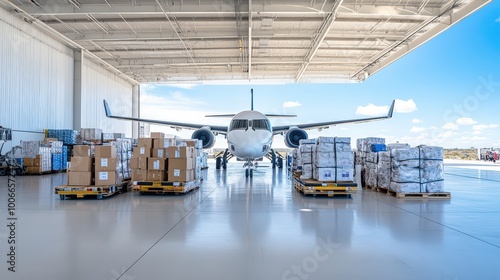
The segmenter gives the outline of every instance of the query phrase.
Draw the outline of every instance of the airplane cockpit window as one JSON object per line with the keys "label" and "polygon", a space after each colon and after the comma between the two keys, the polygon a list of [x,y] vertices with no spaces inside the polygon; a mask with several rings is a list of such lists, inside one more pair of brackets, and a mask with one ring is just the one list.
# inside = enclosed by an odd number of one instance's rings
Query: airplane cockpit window
{"label": "airplane cockpit window", "polygon": [[268,120],[264,119],[255,119],[254,118],[252,127],[256,130],[266,130],[270,131],[270,125]]}
{"label": "airplane cockpit window", "polygon": [[237,120],[233,120],[230,127],[230,130],[244,130],[248,128],[248,120],[241,120],[235,119]]}

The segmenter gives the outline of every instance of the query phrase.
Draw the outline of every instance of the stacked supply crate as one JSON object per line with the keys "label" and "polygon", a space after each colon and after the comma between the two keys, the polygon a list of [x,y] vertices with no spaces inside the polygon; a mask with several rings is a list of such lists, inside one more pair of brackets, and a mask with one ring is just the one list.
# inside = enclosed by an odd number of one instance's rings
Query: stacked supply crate
{"label": "stacked supply crate", "polygon": [[384,189],[386,190],[390,188],[391,168],[391,160],[390,151],[380,151],[378,154],[377,175],[377,188]]}
{"label": "stacked supply crate", "polygon": [[444,173],[443,158],[444,153],[442,147],[428,146],[419,146],[420,156],[420,168],[421,170],[420,175],[421,191],[429,193],[437,193],[444,192],[444,178],[443,171]]}
{"label": "stacked supply crate", "polygon": [[78,133],[76,130],[64,129],[48,129],[47,137],[50,138],[57,138],[59,142],[60,141],[61,141],[65,144],[76,144],[77,142],[77,137]]}
{"label": "stacked supply crate", "polygon": [[300,154],[298,149],[294,149],[291,151],[292,163],[292,172],[298,171],[302,169],[301,163],[300,160]]}
{"label": "stacked supply crate", "polygon": [[418,193],[423,192],[420,183],[420,163],[419,148],[408,148],[406,149],[395,149],[391,150],[391,177],[390,190],[399,193]]}
{"label": "stacked supply crate", "polygon": [[119,177],[123,179],[123,180],[131,178],[131,171],[129,165],[130,160],[132,156],[132,143],[131,139],[116,139],[108,144],[115,146],[116,150],[117,158],[117,162],[116,171]]}
{"label": "stacked supply crate", "polygon": [[63,141],[59,141],[55,138],[46,138],[43,142],[42,146],[43,145],[47,147],[50,147],[51,153],[51,161],[52,171],[59,171],[66,170],[67,162],[67,147],[63,145]]}
{"label": "stacked supply crate", "polygon": [[79,135],[77,139],[81,141],[82,142],[100,142],[102,135],[102,130],[97,128],[81,128],[79,131]]}
{"label": "stacked supply crate", "polygon": [[116,185],[121,183],[123,179],[122,174],[118,173],[117,171],[119,164],[119,160],[117,156],[116,147],[113,145],[105,145],[101,146],[95,146],[95,174],[94,181],[96,186],[107,186]]}
{"label": "stacked supply crate", "polygon": [[349,182],[353,181],[354,171],[354,155],[350,143],[350,137],[334,137],[335,149],[335,182]]}
{"label": "stacked supply crate", "polygon": [[201,140],[195,139],[183,139],[176,142],[177,146],[186,146],[191,147],[194,149],[195,159],[195,180],[197,180],[199,184],[200,183],[202,179],[203,156],[204,152],[203,151],[203,143]]}
{"label": "stacked supply crate", "polygon": [[137,147],[133,147],[133,155],[130,161],[131,175],[132,181],[148,181],[148,160],[151,156],[152,149],[153,145],[153,138],[139,138]]}
{"label": "stacked supply crate", "polygon": [[93,150],[92,146],[86,145],[75,145],[73,148],[73,155],[69,164],[68,163],[67,182],[67,186],[88,186],[93,185],[94,174],[93,164],[94,166]]}
{"label": "stacked supply crate", "polygon": [[40,141],[22,141],[22,153],[23,163],[26,168],[26,173],[31,174],[40,174],[50,172],[52,171],[52,161],[51,148],[43,146],[46,145]]}
{"label": "stacked supply crate", "polygon": [[320,181],[336,181],[336,173],[335,150],[335,143],[333,137],[319,137],[316,142],[316,144],[312,147],[313,175],[313,179]]}
{"label": "stacked supply crate", "polygon": [[195,180],[195,153],[193,147],[183,146],[173,146],[167,148],[168,162],[168,181],[173,182],[187,182]]}
{"label": "stacked supply crate", "polygon": [[300,177],[300,179],[312,179],[313,177],[313,149],[315,145],[316,141],[316,139],[302,139],[304,140],[300,140],[300,144],[299,148],[300,158],[302,165],[302,173]]}

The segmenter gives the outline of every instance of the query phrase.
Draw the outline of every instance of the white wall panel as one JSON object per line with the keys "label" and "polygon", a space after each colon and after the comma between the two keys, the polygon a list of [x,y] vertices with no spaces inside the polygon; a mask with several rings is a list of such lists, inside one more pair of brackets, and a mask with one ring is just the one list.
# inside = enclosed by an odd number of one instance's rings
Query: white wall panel
{"label": "white wall panel", "polygon": [[72,128],[73,59],[73,51],[67,47],[34,28],[29,24],[16,18],[4,10],[0,8],[0,101],[0,125],[17,130],[40,132],[47,128]]}
{"label": "white wall panel", "polygon": [[110,119],[106,117],[103,104],[103,99],[107,100],[114,115],[128,116],[132,116],[132,101],[133,85],[129,83],[113,73],[85,57],[82,72],[82,102],[81,106],[82,110],[81,123],[83,128],[92,128],[96,127],[101,128],[104,132],[115,133],[125,133],[127,137],[132,137],[132,121],[127,121]]}

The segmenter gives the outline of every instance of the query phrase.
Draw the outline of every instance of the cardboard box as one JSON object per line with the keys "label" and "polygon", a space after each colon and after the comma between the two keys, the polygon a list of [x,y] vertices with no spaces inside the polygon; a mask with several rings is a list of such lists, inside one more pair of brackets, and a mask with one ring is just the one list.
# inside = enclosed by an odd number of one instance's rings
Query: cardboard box
{"label": "cardboard box", "polygon": [[177,169],[169,168],[168,173],[168,181],[173,182],[184,182],[193,181],[194,179],[194,170],[192,169],[188,170],[184,169]]}
{"label": "cardboard box", "polygon": [[131,180],[134,181],[147,181],[148,179],[148,170],[138,169],[132,169],[131,172]]}
{"label": "cardboard box", "polygon": [[133,156],[136,157],[143,156],[147,157],[151,157],[151,149],[146,147],[134,147],[133,150]]}
{"label": "cardboard box", "polygon": [[138,143],[137,147],[146,147],[144,148],[151,150],[149,149],[153,148],[153,139],[151,138],[138,138]]}
{"label": "cardboard box", "polygon": [[29,167],[37,167],[42,166],[42,159],[39,155],[35,158],[24,158],[23,161],[24,166]]}
{"label": "cardboard box", "polygon": [[26,172],[29,173],[42,173],[43,171],[42,166],[27,166],[26,168]]}
{"label": "cardboard box", "polygon": [[87,186],[92,185],[92,172],[81,172],[69,171],[67,174],[67,185],[74,186]]}
{"label": "cardboard box", "polygon": [[95,149],[95,157],[98,158],[116,158],[117,156],[116,152],[116,148],[117,147],[109,145],[111,146],[96,146]]}
{"label": "cardboard box", "polygon": [[165,181],[165,171],[163,170],[148,170],[147,177],[147,181]]}
{"label": "cardboard box", "polygon": [[168,147],[167,150],[167,158],[194,158],[194,149],[193,147],[189,147],[184,146],[180,147]]}
{"label": "cardboard box", "polygon": [[172,146],[176,146],[176,142],[174,138],[157,138],[153,139],[153,148],[167,148]]}
{"label": "cardboard box", "polygon": [[117,166],[117,158],[95,158],[95,170],[96,172],[101,171],[115,171]]}
{"label": "cardboard box", "polygon": [[91,146],[87,145],[77,145],[73,146],[73,156],[78,157],[91,157],[92,153]]}
{"label": "cardboard box", "polygon": [[319,181],[335,181],[336,179],[336,168],[316,168],[315,170],[316,174],[315,174],[314,178]]}
{"label": "cardboard box", "polygon": [[148,170],[165,170],[166,168],[166,159],[162,158],[149,158],[148,161]]}
{"label": "cardboard box", "polygon": [[202,149],[203,147],[203,141],[196,139],[182,139],[181,142],[186,143],[186,146],[195,148],[196,149]]}
{"label": "cardboard box", "polygon": [[107,186],[112,185],[116,185],[116,178],[117,180],[116,172],[114,171],[98,171],[100,172],[95,172],[95,185],[105,185]]}
{"label": "cardboard box", "polygon": [[148,167],[148,157],[142,156],[138,157],[134,156],[130,159],[130,163],[129,165],[131,169],[141,169],[146,170]]}
{"label": "cardboard box", "polygon": [[163,148],[153,148],[152,150],[151,157],[156,158],[166,158],[167,152],[166,154],[166,150]]}
{"label": "cardboard box", "polygon": [[168,169],[194,169],[195,167],[196,160],[192,158],[170,158],[172,159],[168,159]]}
{"label": "cardboard box", "polygon": [[74,172],[91,172],[92,170],[94,159],[90,157],[78,157],[74,156],[71,158],[71,162],[68,163],[68,170]]}
{"label": "cardboard box", "polygon": [[152,132],[150,133],[151,137],[152,138],[165,138],[165,134],[162,132]]}

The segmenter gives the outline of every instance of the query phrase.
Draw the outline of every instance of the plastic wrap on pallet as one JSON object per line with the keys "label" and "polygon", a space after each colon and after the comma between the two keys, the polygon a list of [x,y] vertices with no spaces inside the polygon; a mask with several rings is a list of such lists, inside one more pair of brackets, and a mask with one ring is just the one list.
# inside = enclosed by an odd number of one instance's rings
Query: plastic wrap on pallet
{"label": "plastic wrap on pallet", "polygon": [[[335,154],[333,151],[333,145],[332,143],[331,146],[332,150],[324,150],[325,146],[323,145],[314,145],[312,154],[314,166],[319,167],[334,167],[335,165]],[[330,143],[325,143],[329,144],[330,146]]]}
{"label": "plastic wrap on pallet", "polygon": [[365,152],[370,152],[371,150],[371,145],[374,144],[385,144],[385,140],[384,138],[368,137],[369,138],[365,138],[357,139],[357,150]]}
{"label": "plastic wrap on pallet", "polygon": [[374,163],[367,162],[366,164],[365,175],[365,184],[371,187],[376,187],[377,185],[377,178],[378,176],[377,171],[378,165]]}
{"label": "plastic wrap on pallet", "polygon": [[351,145],[347,143],[339,142],[341,143],[335,143],[335,151],[338,152],[351,152]]}
{"label": "plastic wrap on pallet", "polygon": [[378,153],[372,152],[368,152],[366,153],[365,154],[365,162],[370,163],[376,163],[374,164],[378,163]]}
{"label": "plastic wrap on pallet", "polygon": [[391,170],[391,181],[395,182],[406,183],[420,183],[420,170],[417,166],[417,168],[405,166],[399,166],[396,168],[393,167]]}
{"label": "plastic wrap on pallet", "polygon": [[405,183],[391,182],[390,186],[390,190],[399,193],[418,193],[422,192],[420,183]]}
{"label": "plastic wrap on pallet", "polygon": [[55,171],[60,171],[64,169],[63,166],[63,155],[62,153],[60,154],[52,154],[52,170]]}
{"label": "plastic wrap on pallet", "polygon": [[308,153],[301,153],[301,160],[303,164],[312,164],[313,162],[313,153],[312,153],[306,152]]}
{"label": "plastic wrap on pallet", "polygon": [[125,138],[125,133],[113,133],[113,138],[116,139],[121,139]]}
{"label": "plastic wrap on pallet", "polygon": [[51,138],[56,138],[60,141],[61,141],[65,144],[76,144],[77,137],[78,133],[76,130],[64,129],[49,129],[48,132],[48,137]]}
{"label": "plastic wrap on pallet", "polygon": [[313,178],[316,180],[326,182],[331,182],[336,181],[336,168],[329,168],[315,167],[317,168],[313,168]]}
{"label": "plastic wrap on pallet", "polygon": [[349,144],[349,146],[351,142],[351,138],[349,137],[334,137],[334,143],[338,144],[339,143]]}
{"label": "plastic wrap on pallet", "polygon": [[39,150],[39,154],[41,157],[41,168],[42,172],[50,172],[52,169],[52,158],[51,154],[50,149],[49,147],[40,147]]}
{"label": "plastic wrap on pallet", "polygon": [[444,180],[439,180],[441,181],[436,181],[427,183],[423,183],[421,187],[424,190],[429,193],[444,192]]}
{"label": "plastic wrap on pallet", "polygon": [[68,148],[67,146],[63,146],[62,149],[62,155],[61,162],[62,170],[66,170],[67,169],[68,155]]}
{"label": "plastic wrap on pallet", "polygon": [[39,150],[41,146],[41,142],[39,141],[22,141],[21,146],[22,146],[21,153],[23,158],[34,158],[39,154]]}
{"label": "plastic wrap on pallet", "polygon": [[417,159],[417,161],[420,157],[420,152],[418,148],[409,148],[405,149],[395,149],[391,150],[391,156],[394,160],[399,161],[413,160]]}
{"label": "plastic wrap on pallet", "polygon": [[114,133],[102,133],[102,139],[105,140],[115,140]]}
{"label": "plastic wrap on pallet", "polygon": [[387,148],[385,144],[371,144],[371,151],[376,153],[378,152],[382,152],[387,150]]}
{"label": "plastic wrap on pallet", "polygon": [[335,166],[340,167],[353,167],[354,165],[354,154],[350,151],[346,151],[348,152],[337,152],[335,156]]}
{"label": "plastic wrap on pallet", "polygon": [[317,140],[313,138],[314,139],[303,139],[299,140],[299,144],[300,146],[305,145],[311,145],[316,144],[316,142]]}
{"label": "plastic wrap on pallet", "polygon": [[[322,144],[331,143],[331,144],[335,143],[335,138],[333,137],[327,137],[321,136],[316,139],[316,144]],[[332,147],[333,149],[333,144]]]}
{"label": "plastic wrap on pallet", "polygon": [[388,152],[380,152],[379,155],[379,161],[377,165],[377,186],[378,188],[387,189],[390,187],[391,171],[390,158],[390,153]]}
{"label": "plastic wrap on pallet", "polygon": [[391,162],[391,167],[396,168],[402,166],[414,168],[419,168],[420,166],[420,160],[418,159],[411,159],[400,161],[394,160],[394,158]]}
{"label": "plastic wrap on pallet", "polygon": [[424,183],[432,181],[443,180],[443,163],[442,161],[432,160],[423,160],[421,165],[421,183]]}
{"label": "plastic wrap on pallet", "polygon": [[332,153],[336,150],[335,149],[334,143],[324,142],[322,142],[315,145],[314,145],[316,152],[321,153]]}
{"label": "plastic wrap on pallet", "polygon": [[53,154],[61,154],[62,152],[63,142],[61,141],[57,141],[45,140],[42,142],[42,146],[49,147],[50,147],[52,155]]}
{"label": "plastic wrap on pallet", "polygon": [[349,181],[349,182],[353,181],[354,172],[354,168],[352,167],[336,167],[335,170],[336,174],[335,179],[337,182],[344,182]]}
{"label": "plastic wrap on pallet", "polygon": [[314,144],[304,144],[306,145],[301,145],[299,148],[300,153],[312,153],[313,151]]}
{"label": "plastic wrap on pallet", "polygon": [[313,177],[313,165],[311,164],[303,164],[302,167],[302,176],[301,174],[300,179],[312,179]]}
{"label": "plastic wrap on pallet", "polygon": [[79,132],[80,136],[80,138],[84,141],[97,141],[101,140],[101,138],[102,130],[97,128],[81,128]]}
{"label": "plastic wrap on pallet", "polygon": [[387,151],[390,151],[394,149],[406,149],[410,148],[410,145],[405,143],[390,143],[392,144],[387,144],[386,147]]}
{"label": "plastic wrap on pallet", "polygon": [[421,159],[426,160],[443,160],[443,157],[444,151],[442,147],[430,146],[418,146],[420,147],[416,147],[420,150],[420,155]]}

